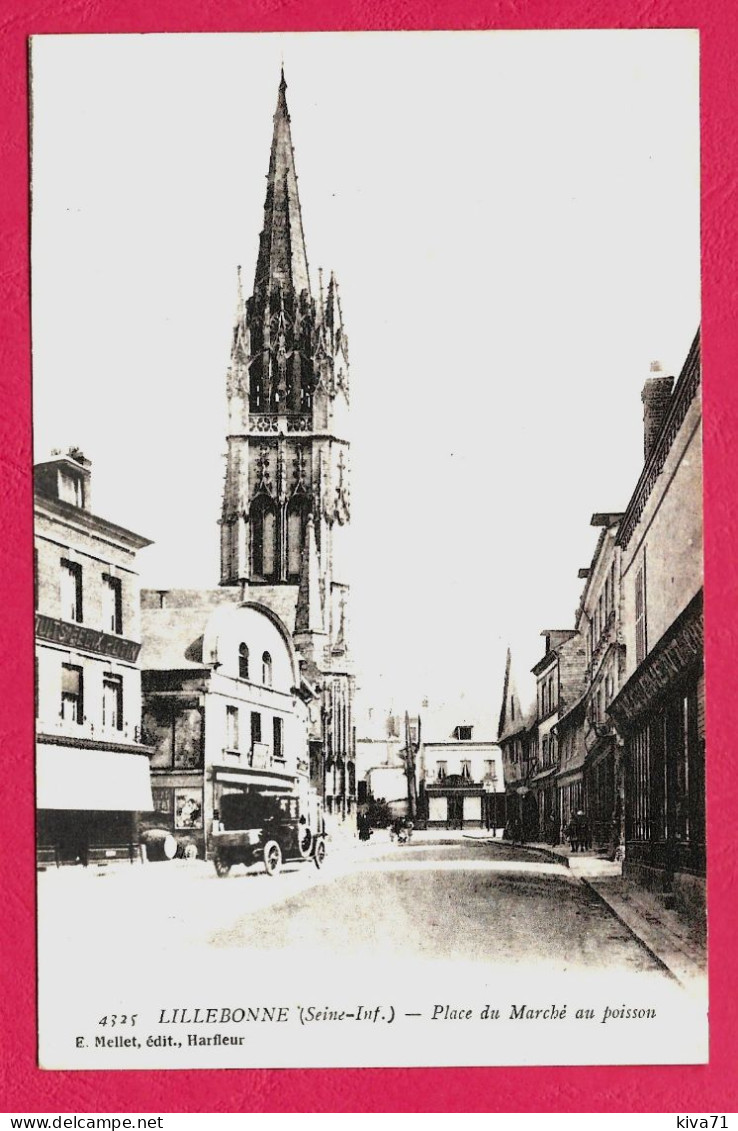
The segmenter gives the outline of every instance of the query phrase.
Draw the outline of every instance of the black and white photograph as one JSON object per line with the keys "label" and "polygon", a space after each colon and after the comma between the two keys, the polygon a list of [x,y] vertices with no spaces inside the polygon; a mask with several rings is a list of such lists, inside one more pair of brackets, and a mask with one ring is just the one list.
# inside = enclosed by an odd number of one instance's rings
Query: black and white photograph
{"label": "black and white photograph", "polygon": [[706,1063],[708,1048],[700,310],[699,37],[695,30],[86,35],[35,35],[30,48],[36,689],[36,819],[39,1065],[46,1070]]}

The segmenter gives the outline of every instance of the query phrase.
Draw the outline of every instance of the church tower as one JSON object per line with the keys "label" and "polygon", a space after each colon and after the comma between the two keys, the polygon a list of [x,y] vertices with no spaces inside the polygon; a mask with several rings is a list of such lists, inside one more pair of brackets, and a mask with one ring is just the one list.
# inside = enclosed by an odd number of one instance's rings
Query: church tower
{"label": "church tower", "polygon": [[327,809],[344,817],[351,811],[355,794],[354,746],[352,712],[354,681],[348,655],[348,525],[350,517],[349,445],[347,435],[349,398],[348,349],[337,283],[332,273],[325,288],[320,273],[317,297],[312,294],[299,198],[284,75],[282,71],[274,122],[263,222],[252,292],[245,301],[239,267],[237,308],[227,380],[228,425],[226,467],[221,522],[221,586],[239,587],[242,600],[257,600],[275,611],[294,635],[309,680],[320,688],[321,704],[311,737],[311,778],[325,796]]}

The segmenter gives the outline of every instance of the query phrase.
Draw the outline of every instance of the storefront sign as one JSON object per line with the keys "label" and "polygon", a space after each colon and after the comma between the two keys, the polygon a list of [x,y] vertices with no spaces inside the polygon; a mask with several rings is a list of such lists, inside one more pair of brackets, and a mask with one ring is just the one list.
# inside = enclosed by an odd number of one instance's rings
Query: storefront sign
{"label": "storefront sign", "polygon": [[35,619],[35,633],[38,638],[70,647],[96,652],[131,663],[135,663],[140,652],[141,644],[78,624],[72,624],[54,619],[37,613]]}
{"label": "storefront sign", "polygon": [[609,709],[617,720],[624,725],[649,709],[657,698],[668,691],[674,681],[680,678],[690,666],[701,659],[703,647],[703,621],[701,613],[681,624],[673,637],[660,648],[658,652],[648,657],[627,683]]}

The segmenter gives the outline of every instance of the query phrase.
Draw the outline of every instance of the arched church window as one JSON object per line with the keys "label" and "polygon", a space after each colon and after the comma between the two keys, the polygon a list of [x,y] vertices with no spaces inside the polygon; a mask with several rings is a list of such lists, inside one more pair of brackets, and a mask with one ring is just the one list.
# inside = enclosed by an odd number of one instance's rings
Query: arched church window
{"label": "arched church window", "polygon": [[299,578],[309,506],[307,499],[296,497],[289,502],[287,513],[287,556],[288,574],[291,581]]}
{"label": "arched church window", "polygon": [[270,687],[272,686],[273,673],[273,665],[272,658],[269,652],[265,651],[262,657],[262,682],[265,686]]}
{"label": "arched church window", "polygon": [[250,518],[251,524],[251,558],[252,574],[256,579],[271,580],[275,579],[277,564],[277,532],[276,511],[272,500],[265,497],[258,497],[252,505]]}
{"label": "arched church window", "polygon": [[249,680],[249,650],[246,643],[241,643],[239,647],[238,668],[239,666],[239,678]]}

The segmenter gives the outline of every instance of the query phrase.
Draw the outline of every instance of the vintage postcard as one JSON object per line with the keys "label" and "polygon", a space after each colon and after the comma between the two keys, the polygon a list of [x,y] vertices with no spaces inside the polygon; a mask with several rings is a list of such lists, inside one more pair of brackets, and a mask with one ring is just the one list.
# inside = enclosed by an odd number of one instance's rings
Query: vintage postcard
{"label": "vintage postcard", "polygon": [[699,35],[691,30],[34,36],[31,46],[33,339],[39,1062],[46,1069],[699,1064],[707,1061],[699,178]]}

